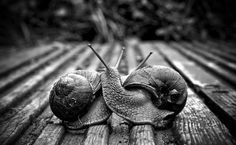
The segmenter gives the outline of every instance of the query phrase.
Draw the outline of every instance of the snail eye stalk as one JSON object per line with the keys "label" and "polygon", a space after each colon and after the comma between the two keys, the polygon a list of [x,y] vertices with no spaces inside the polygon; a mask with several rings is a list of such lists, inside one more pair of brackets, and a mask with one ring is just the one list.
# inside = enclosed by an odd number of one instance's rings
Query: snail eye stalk
{"label": "snail eye stalk", "polygon": [[137,70],[141,68],[149,58],[153,53],[154,52],[150,52],[142,62],[137,66],[135,70]]}
{"label": "snail eye stalk", "polygon": [[91,48],[91,49],[94,53],[96,55],[106,68],[106,69],[110,71],[110,68],[101,57],[92,46],[91,44],[88,44],[89,48]]}

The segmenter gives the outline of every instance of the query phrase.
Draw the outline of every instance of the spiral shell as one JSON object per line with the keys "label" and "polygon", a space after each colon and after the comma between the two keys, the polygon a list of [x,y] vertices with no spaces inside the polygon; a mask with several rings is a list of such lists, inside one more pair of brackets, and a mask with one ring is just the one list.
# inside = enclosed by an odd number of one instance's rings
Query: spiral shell
{"label": "spiral shell", "polygon": [[152,98],[151,98],[154,104],[158,109],[162,109],[169,110],[175,112],[175,114],[177,114],[182,110],[185,105],[187,97],[187,85],[185,81],[179,73],[172,69],[164,66],[159,66],[155,65],[153,66],[147,66],[133,72],[128,76],[123,85],[125,88],[134,87],[139,87],[143,88],[147,90],[152,94]]}
{"label": "spiral shell", "polygon": [[97,95],[93,95],[98,91],[99,87],[100,79],[99,73],[92,71],[79,70],[67,74],[60,77],[60,79],[56,82],[55,82],[53,87],[51,90],[49,97],[49,101],[52,112],[59,118],[62,120],[67,121],[76,121],[79,117],[84,115],[88,109],[88,108],[93,101]]}

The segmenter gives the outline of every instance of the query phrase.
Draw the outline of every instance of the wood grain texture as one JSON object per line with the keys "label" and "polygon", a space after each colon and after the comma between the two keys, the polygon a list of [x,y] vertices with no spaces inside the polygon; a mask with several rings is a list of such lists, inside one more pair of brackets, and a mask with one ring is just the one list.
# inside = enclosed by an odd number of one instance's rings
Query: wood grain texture
{"label": "wood grain texture", "polygon": [[[122,75],[126,75],[131,69],[136,67],[140,61],[152,51],[154,52],[145,65],[162,65],[172,67],[181,73],[187,81],[191,88],[195,90],[188,89],[189,96],[184,110],[180,113],[169,127],[164,129],[154,128],[149,125],[137,125],[133,126],[127,121],[113,113],[108,121],[100,125],[91,126],[82,130],[73,131],[69,130],[65,130],[59,119],[54,116],[50,109],[47,96],[52,84],[61,74],[72,71],[76,69],[89,69],[98,70],[102,66],[100,62],[89,48],[84,51],[72,54],[63,62],[61,58],[57,58],[53,62],[50,56],[60,51],[69,46],[61,45],[62,49],[53,51],[48,54],[37,59],[35,63],[43,61],[47,58],[51,63],[47,66],[54,66],[60,62],[63,64],[57,67],[47,76],[43,77],[43,81],[37,85],[36,89],[29,88],[29,94],[23,95],[28,98],[18,99],[16,104],[13,103],[9,108],[5,110],[0,119],[0,142],[3,144],[17,144],[22,145],[43,144],[62,145],[83,144],[124,145],[178,145],[182,144],[191,145],[206,145],[211,144],[215,145],[219,144],[232,145],[236,144],[235,139],[226,127],[226,125],[234,131],[235,120],[236,92],[217,76],[205,70],[201,67],[197,61],[189,57],[178,50],[173,49],[171,45],[160,42],[141,42],[135,39],[129,39],[127,42],[127,55],[122,58],[121,64],[119,70]],[[121,50],[120,44],[93,45],[109,65],[114,66]],[[13,91],[24,87],[23,83],[29,80],[24,81],[20,80]],[[14,70],[28,70],[23,68],[27,66],[33,66],[35,64],[27,63]],[[206,59],[194,51],[190,51],[192,58],[192,54],[202,59]],[[28,78],[33,78],[42,72],[37,72]],[[70,50],[75,51],[75,49],[80,49],[82,45],[77,46],[79,47]],[[228,60],[219,55],[215,54],[226,61]],[[43,64],[38,70],[44,70]],[[21,91],[18,91],[16,96],[21,95]],[[222,120],[220,121],[216,116],[216,115]],[[187,48],[181,48],[185,51]]]}
{"label": "wood grain texture", "polygon": [[203,50],[202,47],[200,47],[193,45],[189,43],[181,43],[184,47],[182,48],[185,48],[189,50],[190,50],[196,54],[205,58],[209,60],[207,61],[211,61],[216,64],[230,71],[235,72],[236,72],[236,67],[235,63],[234,63],[230,61],[228,61],[214,54],[210,53],[211,52],[207,49]]}
{"label": "wood grain texture", "polygon": [[[178,125],[175,133],[183,135],[182,139],[182,143],[191,144],[210,144],[208,143],[215,144],[219,143],[222,144],[234,144],[235,142],[233,137],[225,126],[207,107],[196,95],[196,94],[189,90],[188,100],[186,106],[182,112],[188,110],[188,114],[182,115],[182,120],[179,120],[179,123],[182,124],[182,130],[187,130],[188,134],[184,132],[180,130]],[[210,81],[214,80],[215,84],[215,79],[210,80],[213,76],[209,75],[211,78],[205,78],[207,77],[202,78],[203,76],[203,72],[207,73],[196,66],[192,67],[192,69],[184,69],[183,65],[184,66],[189,65],[193,65],[194,63],[184,57],[177,52],[166,45],[158,43],[157,45],[160,52],[174,68],[178,70],[183,76],[187,75],[192,78],[192,83],[198,87],[198,89],[206,85],[202,82],[200,78],[206,81]],[[206,137],[206,141],[204,138],[204,132],[211,137]],[[213,126],[210,125],[214,122]],[[191,120],[193,122],[187,122]],[[191,124],[197,124],[194,126]],[[188,72],[190,70],[193,72]],[[194,137],[190,137],[190,135],[193,136]],[[187,80],[189,79],[185,77]],[[181,116],[181,112],[180,114],[179,116]],[[180,133],[177,132],[181,131]]]}
{"label": "wood grain texture", "polygon": [[42,132],[35,142],[34,145],[58,145],[65,131],[65,129],[60,123],[58,119],[59,118],[53,117],[51,120],[52,123],[47,125],[45,129]]}
{"label": "wood grain texture", "polygon": [[213,46],[209,45],[196,41],[194,41],[193,44],[197,47],[204,50],[211,52],[211,53],[216,55],[222,58],[223,59],[233,62],[236,62],[236,58],[235,55],[228,53],[223,50],[214,48],[212,48],[216,46]]}
{"label": "wood grain texture", "polygon": [[231,88],[231,87],[226,85],[221,82],[221,80],[209,73],[204,70],[195,63],[188,60],[181,55],[170,48],[163,46],[159,48],[161,49],[163,54],[175,68],[176,69],[185,77],[194,88],[194,89],[200,93],[205,97],[206,101],[211,109],[217,114],[219,115],[224,122],[231,130],[235,130],[236,126],[236,104],[236,99],[235,97],[236,91]]}
{"label": "wood grain texture", "polygon": [[128,145],[129,143],[129,123],[127,121],[113,113],[112,114],[112,115],[110,119],[111,132],[113,132],[110,134],[109,141],[109,145]]}
{"label": "wood grain texture", "polygon": [[191,90],[188,90],[188,99],[186,105],[186,106],[176,119],[173,129],[177,136],[179,140],[179,144],[196,145],[220,145],[218,144],[227,145],[232,145],[236,144],[236,143],[232,136],[229,132],[228,130],[219,120],[203,103]]}
{"label": "wood grain texture", "polygon": [[42,131],[47,125],[50,121],[53,116],[53,114],[49,106],[41,113],[41,115],[35,119],[31,119],[33,120],[31,124],[27,129],[15,143],[17,145],[32,145],[38,137]]}
{"label": "wood grain texture", "polygon": [[218,42],[212,41],[211,40],[206,42],[207,44],[207,45],[212,46],[212,48],[219,49],[220,50],[224,50],[222,51],[229,53],[227,54],[232,54],[236,55],[236,52],[235,47],[231,46],[228,46],[224,43],[220,42],[216,41]]}
{"label": "wood grain texture", "polygon": [[[24,144],[26,141],[28,145],[32,144],[37,138],[45,127],[47,126],[47,122],[49,121],[43,122],[41,122],[50,119],[53,115],[53,114],[49,106],[48,106],[46,110],[46,111],[43,112],[42,115],[37,118],[36,121],[33,122],[33,126],[32,124],[29,129],[27,129],[26,133],[18,140],[17,144]],[[49,81],[49,82],[53,83],[57,78],[55,77],[60,77],[58,76],[64,73],[67,73],[74,70],[83,63],[83,61],[90,55],[85,55],[88,54],[89,54],[90,50],[87,49],[87,50],[82,53],[75,58],[74,62],[70,63],[67,68],[63,69],[57,73],[59,74],[52,78],[51,79],[53,80]],[[50,89],[52,85],[52,84],[46,89],[48,90],[41,90],[41,94],[43,92],[45,92],[49,93]],[[31,110],[38,109],[36,108],[31,108]],[[44,98],[49,95],[50,94],[48,94],[44,96]],[[48,104],[48,100],[46,103]],[[50,118],[47,117],[50,116]],[[78,47],[77,49],[79,49]]]}
{"label": "wood grain texture", "polygon": [[34,73],[40,69],[41,69],[46,65],[48,64],[55,59],[59,57],[64,53],[65,53],[65,49],[59,49],[58,51],[54,51],[54,52],[50,54],[45,57],[42,58],[34,63],[29,65],[25,65],[25,66],[18,69],[12,73],[8,74],[8,75],[1,79],[0,80],[0,92],[6,91],[6,90],[15,85],[20,81],[21,81],[29,77]]}
{"label": "wood grain texture", "polygon": [[[46,44],[42,45],[38,47],[36,47],[32,49],[28,49],[21,52],[12,52],[15,54],[11,54],[9,55],[5,54],[4,56],[1,56],[0,67],[0,77],[6,76],[7,74],[12,72],[24,65],[32,62],[32,60],[36,60],[41,58],[42,57],[47,55],[61,47],[63,46],[59,43],[53,43],[48,45]],[[14,56],[15,57],[10,57],[10,56]]]}
{"label": "wood grain texture", "polygon": [[154,138],[153,129],[152,131],[152,126],[148,125],[138,125],[134,126],[131,130],[130,141],[130,145],[155,145]]}
{"label": "wood grain texture", "polygon": [[172,43],[172,46],[180,52],[185,56],[186,56],[190,59],[195,61],[200,65],[204,67],[206,69],[210,71],[214,74],[216,74],[224,79],[228,82],[233,85],[236,85],[236,81],[235,74],[224,69],[218,65],[212,62],[209,62],[209,60],[199,56],[188,50],[184,48],[180,44],[174,43]]}
{"label": "wood grain texture", "polygon": [[30,79],[24,81],[12,91],[1,98],[0,99],[0,111],[1,113],[7,110],[8,109],[18,101],[23,98],[27,98],[25,97],[31,92],[36,89],[36,87],[40,85],[40,83],[41,83],[52,75],[64,64],[71,59],[76,56],[76,54],[80,52],[80,49],[73,49],[73,50],[66,54],[65,54],[63,58],[61,58],[54,63],[45,67],[45,68],[41,70],[37,73],[33,75]]}
{"label": "wood grain texture", "polygon": [[79,133],[81,134],[76,133],[78,134],[70,133],[66,133],[60,145],[83,145],[83,143],[84,133]]}
{"label": "wood grain texture", "polygon": [[87,145],[106,145],[108,144],[109,134],[109,130],[107,125],[95,125],[97,126],[93,126],[89,127],[86,137],[84,141],[84,144]]}
{"label": "wood grain texture", "polygon": [[[76,59],[69,65],[67,65],[69,66],[58,74],[66,73],[67,73],[74,70],[83,63],[84,60],[85,62],[86,57],[89,57],[89,55],[85,55],[85,54],[89,54],[90,50],[88,49],[76,57]],[[44,134],[49,134],[47,133],[53,130],[60,130],[57,128],[61,128],[63,126],[61,125],[54,126],[50,124],[45,126],[47,127],[45,128],[44,129],[45,125],[43,125],[43,127],[39,129],[39,128],[34,129],[37,131],[35,132],[38,133],[39,131],[36,130],[42,130],[41,131],[43,130]],[[56,138],[54,137],[62,136],[62,134],[59,134],[54,136],[49,136],[54,138],[50,139],[49,140],[52,140],[56,142],[59,142],[60,138]],[[52,115],[51,109],[49,112],[45,112],[44,116]],[[58,119],[54,116],[53,115],[54,121],[51,121],[53,125],[53,122],[59,122],[59,119]],[[43,91],[49,93],[50,89],[52,85],[51,83],[50,87],[48,87],[48,90],[45,90]],[[49,81],[52,83],[55,81],[55,77],[51,79],[54,79],[54,81]],[[46,105],[47,104],[48,106],[48,98],[46,97],[47,99]],[[40,134],[35,134],[36,137],[39,136],[39,135]],[[49,94],[45,95],[45,96],[49,96]],[[60,133],[65,133],[63,132],[57,132]],[[45,141],[42,142],[47,142],[47,140]],[[40,139],[41,141],[44,139]],[[57,75],[57,76],[58,77],[60,75]],[[32,110],[34,110],[33,108]]]}
{"label": "wood grain texture", "polygon": [[28,99],[28,104],[14,108],[14,110],[17,110],[15,115],[10,112],[5,113],[0,120],[1,124],[0,129],[1,130],[0,141],[4,140],[3,144],[10,144],[28,127],[35,117],[37,117],[48,104],[48,97],[44,96],[49,96],[49,92],[51,88],[51,87],[55,80],[57,75],[58,76],[63,72],[67,72],[71,71],[75,69],[75,65],[74,65],[69,62],[70,66],[64,66],[61,70],[57,70],[57,73],[53,73],[55,74],[49,79],[42,86],[38,87],[36,91]]}

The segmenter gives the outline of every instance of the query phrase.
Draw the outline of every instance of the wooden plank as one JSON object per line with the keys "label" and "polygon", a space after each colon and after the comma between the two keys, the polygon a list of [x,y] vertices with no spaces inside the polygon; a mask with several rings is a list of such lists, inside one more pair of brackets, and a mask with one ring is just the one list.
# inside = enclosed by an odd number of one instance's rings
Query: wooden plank
{"label": "wooden plank", "polygon": [[[178,116],[174,124],[174,133],[178,136],[179,144],[215,144],[215,145],[220,144],[235,144],[235,140],[226,127],[207,107],[197,96],[194,92],[189,89],[188,92],[188,97],[186,105],[184,109]],[[182,60],[181,63],[188,64],[194,63],[188,60],[183,56],[173,49],[162,43],[157,43],[156,45],[159,51],[172,66],[176,69],[183,69],[183,67],[178,66],[177,68],[174,64],[177,62],[180,62],[175,59]],[[199,74],[198,78],[201,77],[201,72],[203,70],[198,69],[198,70],[194,69],[196,77]],[[194,81],[200,86],[204,84],[199,83],[199,79]],[[186,74],[191,75],[193,74],[185,72],[183,73],[179,72],[183,75]],[[197,68],[197,66],[194,67]]]}
{"label": "wooden plank", "polygon": [[217,78],[207,72],[200,67],[195,63],[187,59],[177,52],[172,49],[166,45],[162,44],[158,44],[159,48],[166,59],[184,76],[191,86],[202,95],[203,95],[206,100],[206,103],[209,103],[209,107],[215,112],[228,127],[228,128],[234,132],[236,128],[236,111],[235,113],[236,107],[236,99],[235,97],[236,91],[231,88],[223,83]]}
{"label": "wooden plank", "polygon": [[84,144],[87,145],[107,145],[108,143],[109,134],[109,130],[107,125],[95,125],[97,126],[93,126],[89,127],[86,137],[84,141]]}
{"label": "wooden plank", "polygon": [[[19,53],[13,52],[15,53],[8,56],[2,57],[1,61],[0,62],[0,77],[4,77],[5,76],[9,73],[12,72],[22,66],[26,64],[28,64],[32,62],[32,60],[36,60],[51,53],[61,47],[62,45],[58,43],[54,43],[47,45],[43,45],[29,50],[29,49],[23,51]],[[15,57],[12,57],[13,56]]]}
{"label": "wooden plank", "polygon": [[112,56],[111,57],[107,59],[111,60],[109,62],[109,66],[115,66],[116,63],[118,59],[118,55],[119,55],[122,49],[121,50],[121,45],[118,43],[115,44],[113,49],[110,50],[112,50],[112,54],[108,56]]}
{"label": "wooden plank", "polygon": [[153,131],[152,126],[148,125],[138,125],[134,126],[131,130],[130,143],[130,145],[155,145],[154,139],[154,135]]}
{"label": "wooden plank", "polygon": [[[1,133],[0,134],[0,140],[2,143],[3,144],[11,144],[30,124],[32,120],[33,119],[38,115],[39,115],[43,108],[45,108],[48,102],[48,97],[44,97],[49,95],[47,90],[43,92],[39,92],[37,93],[33,96],[31,97],[35,98],[32,102],[27,105],[14,116],[10,118],[4,117],[4,118],[3,122],[1,119],[1,124],[0,129]],[[52,84],[48,84],[47,87],[50,88],[50,85]]]}
{"label": "wooden plank", "polygon": [[201,57],[194,53],[184,48],[180,45],[176,43],[172,43],[172,45],[171,46],[178,50],[180,52],[185,56],[192,60],[193,60],[198,63],[198,64],[202,66],[213,73],[214,74],[220,76],[220,77],[228,82],[233,85],[236,85],[236,79],[235,74],[232,73],[223,69],[219,66],[214,63],[210,62],[206,59],[202,57]]}
{"label": "wooden plank", "polygon": [[129,123],[125,120],[114,113],[113,112],[110,118],[110,122],[109,125],[110,123],[112,133],[110,134],[109,141],[109,145],[128,145],[129,143]]}
{"label": "wooden plank", "polygon": [[198,42],[199,41],[194,41],[193,43],[199,48],[203,49],[212,53],[213,54],[214,54],[222,58],[231,62],[236,62],[236,58],[235,55],[230,54],[226,52],[216,48],[211,48],[215,46],[213,46]]}
{"label": "wooden plank", "polygon": [[34,73],[49,63],[53,60],[59,57],[64,53],[65,53],[65,49],[60,49],[57,51],[55,51],[48,55],[44,57],[43,57],[39,60],[32,64],[26,65],[25,66],[20,68],[8,75],[1,79],[0,80],[0,92],[6,91],[8,89],[14,85],[15,85],[20,81],[27,78],[28,76],[28,78]]}
{"label": "wooden plank", "polygon": [[193,45],[189,43],[183,43],[181,44],[185,47],[182,47],[192,51],[193,52],[203,57],[216,64],[229,70],[233,72],[236,72],[236,67],[235,63],[233,63],[229,61],[227,61],[216,55],[209,52],[209,50],[202,50],[201,47],[196,47]]}
{"label": "wooden plank", "polygon": [[64,64],[71,59],[76,56],[76,54],[80,52],[80,49],[73,49],[67,54],[65,54],[63,58],[61,58],[57,61],[56,62],[49,65],[44,68],[37,73],[33,75],[30,79],[27,80],[22,82],[19,86],[9,93],[1,98],[0,99],[0,111],[1,113],[5,111],[15,104],[21,99],[26,98],[27,95],[35,89],[36,89],[39,84],[52,75],[56,71]]}
{"label": "wooden plank", "polygon": [[34,144],[35,145],[58,145],[63,134],[64,134],[65,130],[65,129],[60,123],[59,121],[58,123],[58,119],[55,116],[51,119],[52,123],[50,124],[48,124],[41,134],[37,139]]}
{"label": "wooden plank", "polygon": [[128,43],[126,50],[127,48],[126,52],[127,50],[127,59],[129,71],[129,73],[133,71],[133,69],[135,69],[137,65],[136,58],[134,54],[135,54],[135,52],[134,47],[136,42],[129,42],[129,45]]}
{"label": "wooden plank", "polygon": [[180,114],[176,119],[173,129],[178,139],[178,144],[195,145],[220,145],[218,144],[227,145],[234,145],[236,144],[235,140],[231,135],[228,130],[218,119],[203,103],[189,88],[188,93],[188,97],[187,101],[186,106]]}
{"label": "wooden plank", "polygon": [[23,132],[19,139],[16,141],[15,142],[16,145],[32,145],[38,137],[42,131],[50,121],[53,116],[53,114],[49,106],[47,106],[45,110],[39,115],[39,117],[32,119],[32,123],[31,124],[27,129],[25,132]]}
{"label": "wooden plank", "polygon": [[212,46],[212,48],[218,49],[228,53],[229,54],[231,54],[236,55],[236,51],[234,47],[229,47],[224,44],[225,43],[220,42],[216,41],[218,42],[211,41],[207,41],[207,44],[210,46]]}
{"label": "wooden plank", "polygon": [[62,145],[83,145],[83,140],[84,136],[81,132],[81,134],[78,134],[66,133],[61,144]]}

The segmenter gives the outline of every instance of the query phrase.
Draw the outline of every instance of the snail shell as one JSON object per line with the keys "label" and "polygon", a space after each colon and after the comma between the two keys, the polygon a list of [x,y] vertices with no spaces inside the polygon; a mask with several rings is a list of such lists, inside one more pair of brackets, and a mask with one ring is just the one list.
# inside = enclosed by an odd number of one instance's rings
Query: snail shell
{"label": "snail shell", "polygon": [[55,82],[53,87],[51,90],[49,97],[49,101],[52,112],[59,118],[64,121],[75,121],[86,113],[90,105],[94,100],[96,96],[95,93],[98,91],[99,87],[100,77],[98,73],[94,71],[92,71],[78,70],[67,74],[62,76],[57,82]]}
{"label": "snail shell", "polygon": [[140,87],[145,89],[149,91],[151,94],[153,102],[157,108],[169,110],[175,112],[175,114],[178,114],[184,107],[186,102],[187,96],[187,86],[185,81],[179,73],[169,67],[161,66],[153,65],[155,66],[147,66],[133,72],[128,76],[123,85],[125,88],[136,87]]}

